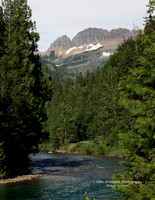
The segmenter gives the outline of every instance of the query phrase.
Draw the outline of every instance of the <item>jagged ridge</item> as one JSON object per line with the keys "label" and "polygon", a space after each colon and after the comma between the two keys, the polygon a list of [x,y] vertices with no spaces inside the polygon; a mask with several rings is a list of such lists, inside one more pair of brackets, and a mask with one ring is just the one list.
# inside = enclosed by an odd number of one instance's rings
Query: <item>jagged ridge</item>
{"label": "jagged ridge", "polygon": [[[68,56],[66,52],[70,49],[78,47],[81,47],[81,51],[84,51],[87,47],[83,45],[88,45],[92,44],[96,45],[99,44],[103,46],[105,52],[108,51],[114,51],[117,47],[123,40],[123,39],[127,38],[131,35],[131,31],[127,29],[123,28],[113,29],[110,31],[103,29],[93,28],[89,28],[79,32],[71,41],[70,38],[65,35],[61,37],[60,37],[51,44],[49,48],[46,52],[46,53],[48,56],[51,51],[55,51],[55,54],[59,56]],[[70,51],[71,54],[70,55],[76,52],[74,51],[72,52]]]}

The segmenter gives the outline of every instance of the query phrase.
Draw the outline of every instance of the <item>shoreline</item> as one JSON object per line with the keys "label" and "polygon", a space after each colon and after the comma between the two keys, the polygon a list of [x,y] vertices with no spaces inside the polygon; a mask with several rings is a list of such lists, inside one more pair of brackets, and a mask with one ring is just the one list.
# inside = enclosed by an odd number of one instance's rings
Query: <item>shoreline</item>
{"label": "shoreline", "polygon": [[[41,149],[38,151],[48,151],[49,154],[55,153],[72,154],[76,154],[91,155],[101,156],[109,158],[117,158],[122,159],[125,157],[121,155],[102,154],[95,152],[90,153],[90,154],[86,152],[72,152],[68,150],[62,149],[60,149],[53,151],[49,149]],[[39,174],[28,174],[30,175],[26,175],[18,176],[14,178],[10,178],[2,179],[0,177],[0,185],[3,184],[16,183],[20,182],[29,181],[36,179],[38,179],[43,176]]]}
{"label": "shoreline", "polygon": [[121,155],[104,154],[102,154],[95,152],[90,153],[90,154],[86,152],[74,152],[68,151],[64,149],[60,149],[53,151],[49,149],[40,149],[40,151],[48,151],[49,154],[55,153],[59,153],[74,154],[79,154],[90,155],[94,155],[99,156],[97,155],[103,156],[109,158],[107,157],[112,158],[118,158],[122,159],[125,157]]}
{"label": "shoreline", "polygon": [[27,181],[31,181],[31,180],[40,178],[42,175],[36,174],[32,175],[34,174],[29,174],[31,175],[26,175],[18,176],[14,178],[12,178],[0,179],[0,184],[4,184],[15,183]]}

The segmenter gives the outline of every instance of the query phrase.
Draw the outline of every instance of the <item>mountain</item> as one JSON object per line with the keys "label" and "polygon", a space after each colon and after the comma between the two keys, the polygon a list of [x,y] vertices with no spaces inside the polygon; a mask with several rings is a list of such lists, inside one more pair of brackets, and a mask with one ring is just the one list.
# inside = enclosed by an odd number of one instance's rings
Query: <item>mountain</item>
{"label": "mountain", "polygon": [[124,28],[113,29],[109,31],[105,29],[93,28],[87,28],[76,35],[72,40],[68,36],[64,35],[56,39],[45,52],[40,53],[42,56],[42,60],[54,63],[56,66],[58,71],[65,74],[67,78],[68,76],[72,78],[76,73],[78,71],[84,72],[88,69],[91,71],[95,70],[97,66],[103,66],[103,65],[111,54],[113,54],[117,47],[126,39],[133,33],[129,30]]}
{"label": "mountain", "polygon": [[86,50],[94,50],[92,45],[96,45],[95,46],[94,48],[98,48],[102,46],[104,47],[103,49],[106,53],[106,51],[113,52],[122,41],[130,36],[131,34],[130,30],[123,28],[113,29],[110,31],[103,29],[93,28],[89,28],[79,32],[71,41],[70,38],[65,35],[59,38],[51,44],[47,51],[43,54],[48,55],[49,55],[51,51],[55,51],[55,55],[60,56],[67,56],[82,52]]}

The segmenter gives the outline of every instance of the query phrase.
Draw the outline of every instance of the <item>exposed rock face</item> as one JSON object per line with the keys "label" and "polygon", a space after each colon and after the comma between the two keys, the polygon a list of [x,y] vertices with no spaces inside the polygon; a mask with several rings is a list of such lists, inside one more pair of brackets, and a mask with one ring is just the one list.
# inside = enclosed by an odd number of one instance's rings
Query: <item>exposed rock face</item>
{"label": "exposed rock face", "polygon": [[[80,32],[71,40],[65,35],[61,37],[60,37],[49,46],[51,47],[47,50],[46,54],[49,55],[50,52],[54,50],[56,55],[59,56],[66,56],[71,55],[71,53],[74,51],[70,51],[70,49],[77,49],[79,46],[81,49],[81,51],[85,49],[82,49],[84,45],[88,45],[92,44],[95,45],[99,44],[103,46],[105,52],[106,51],[114,51],[117,47],[124,39],[129,37],[131,34],[130,30],[123,28],[113,29],[110,31],[103,29],[93,28],[89,28]],[[67,50],[69,50],[70,54],[67,53],[65,53],[69,51]]]}
{"label": "exposed rock face", "polygon": [[56,40],[50,45],[49,49],[48,49],[46,54],[49,55],[51,51],[55,50],[53,51],[55,51],[55,55],[61,56],[65,54],[66,50],[70,48],[71,46],[71,42],[70,38],[65,35],[63,36],[56,39],[58,40]]}
{"label": "exposed rock face", "polygon": [[90,28],[86,29],[80,32],[73,38],[72,42],[72,46],[80,46],[85,44],[98,43],[104,40],[108,37],[109,31],[101,29],[93,28]]}
{"label": "exposed rock face", "polygon": [[54,49],[54,48],[67,49],[69,49],[71,46],[71,40],[65,35],[61,37],[60,37],[55,41],[51,44],[49,49],[55,50]]}
{"label": "exposed rock face", "polygon": [[131,31],[127,29],[123,28],[119,28],[117,29],[112,29],[110,32],[110,38],[127,38],[131,35]]}
{"label": "exposed rock face", "polygon": [[68,77],[74,80],[77,72],[85,73],[87,69],[90,71],[95,71],[97,67],[102,67],[107,60],[108,60],[109,56],[113,54],[119,45],[133,33],[129,30],[123,28],[113,29],[110,31],[103,29],[93,28],[89,28],[80,32],[71,40],[65,35],[60,37],[51,44],[49,48],[46,52],[40,52],[42,59],[49,70],[49,74],[55,78],[59,77],[60,80],[64,81]]}
{"label": "exposed rock face", "polygon": [[129,37],[130,33],[131,34],[130,30],[121,28],[117,29],[114,29],[109,32],[108,30],[93,28],[88,28],[83,31],[79,32],[73,39],[72,42],[72,46],[80,46],[85,44],[89,44],[93,43],[93,44],[97,43],[101,43],[105,41],[106,40],[116,39],[126,37],[124,38]]}

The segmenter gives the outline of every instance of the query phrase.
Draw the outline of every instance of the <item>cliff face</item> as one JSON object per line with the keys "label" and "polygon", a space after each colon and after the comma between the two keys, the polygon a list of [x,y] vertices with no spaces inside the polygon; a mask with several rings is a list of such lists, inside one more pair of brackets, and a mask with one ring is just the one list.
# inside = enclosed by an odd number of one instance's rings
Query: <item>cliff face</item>
{"label": "cliff face", "polygon": [[105,40],[105,37],[106,39],[109,33],[109,31],[101,29],[93,28],[89,28],[87,29],[86,29],[80,32],[73,38],[72,43],[73,46],[80,46],[85,44],[98,43],[104,40]]}
{"label": "cliff face", "polygon": [[54,50],[54,48],[66,49],[69,49],[71,46],[71,42],[70,38],[69,38],[65,35],[63,36],[56,39],[58,40],[56,40],[51,44],[49,49],[48,50],[49,52],[50,48],[52,50]]}
{"label": "cliff face", "polygon": [[107,52],[113,52],[122,41],[130,36],[131,34],[130,30],[123,28],[113,29],[110,31],[103,29],[93,28],[89,28],[80,32],[71,40],[65,35],[61,37],[60,37],[50,45],[49,49],[44,53],[48,55],[49,55],[51,51],[55,51],[55,53],[57,56],[61,56],[65,57],[69,55],[73,55],[73,54],[82,52],[88,49],[91,50],[89,47],[91,45],[97,45],[102,46],[104,51]]}
{"label": "cliff face", "polygon": [[94,28],[89,28],[80,32],[71,40],[65,35],[56,39],[50,46],[47,52],[41,53],[43,62],[47,66],[49,70],[49,74],[55,77],[59,77],[60,79],[64,79],[67,77],[75,79],[77,71],[78,72],[86,73],[87,69],[90,71],[95,71],[97,67],[102,67],[109,57],[117,48],[123,41],[123,40],[128,38],[131,34],[130,30],[122,28],[114,29],[110,31],[102,29]]}
{"label": "cliff face", "polygon": [[82,31],[80,32],[73,38],[72,43],[73,46],[80,46],[85,44],[89,44],[94,43],[92,44],[98,43],[102,43],[107,40],[116,39],[122,39],[124,37],[128,37],[130,35],[130,31],[127,29],[118,28],[120,29],[114,29],[110,31],[102,29],[93,28],[89,28]]}

